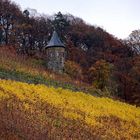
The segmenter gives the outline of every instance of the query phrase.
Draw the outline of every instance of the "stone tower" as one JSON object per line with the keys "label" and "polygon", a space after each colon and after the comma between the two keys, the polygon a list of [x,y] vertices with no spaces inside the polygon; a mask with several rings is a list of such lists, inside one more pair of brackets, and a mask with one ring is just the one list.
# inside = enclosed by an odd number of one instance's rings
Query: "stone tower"
{"label": "stone tower", "polygon": [[50,41],[49,42],[46,48],[47,56],[47,65],[48,69],[53,70],[55,72],[57,72],[62,73],[64,68],[65,56],[65,47],[63,43],[61,42],[56,31],[54,31]]}

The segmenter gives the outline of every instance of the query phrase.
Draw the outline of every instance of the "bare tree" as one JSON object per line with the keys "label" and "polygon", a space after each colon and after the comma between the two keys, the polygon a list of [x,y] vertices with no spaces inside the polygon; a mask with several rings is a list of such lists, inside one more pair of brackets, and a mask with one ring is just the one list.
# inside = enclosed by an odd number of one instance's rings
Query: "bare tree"
{"label": "bare tree", "polygon": [[131,33],[126,41],[126,43],[129,44],[127,45],[131,47],[133,51],[137,54],[140,54],[140,29],[132,31],[132,33]]}

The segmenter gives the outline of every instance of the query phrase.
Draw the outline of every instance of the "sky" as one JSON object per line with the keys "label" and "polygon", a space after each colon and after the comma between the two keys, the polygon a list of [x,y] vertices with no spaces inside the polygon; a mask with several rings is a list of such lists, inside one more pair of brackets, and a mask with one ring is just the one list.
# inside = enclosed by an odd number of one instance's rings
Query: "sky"
{"label": "sky", "polygon": [[17,3],[22,9],[23,10],[27,8],[35,9],[40,13],[50,15],[54,14],[60,11],[65,14],[68,13],[81,18],[87,23],[93,25],[102,27],[105,30],[116,37],[122,39],[126,38],[133,30],[140,29],[140,0],[11,0]]}

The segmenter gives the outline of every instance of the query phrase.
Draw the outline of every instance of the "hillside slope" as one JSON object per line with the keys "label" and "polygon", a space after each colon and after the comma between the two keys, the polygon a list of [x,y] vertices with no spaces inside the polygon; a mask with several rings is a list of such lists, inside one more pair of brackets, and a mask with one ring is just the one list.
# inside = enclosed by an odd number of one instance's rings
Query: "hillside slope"
{"label": "hillside slope", "polygon": [[30,84],[8,80],[0,80],[0,138],[6,140],[20,140],[24,139],[29,140],[33,139],[36,140],[45,140],[52,139],[56,140],[66,139],[68,140],[73,139],[77,139],[82,140],[89,139],[94,140],[98,139],[100,140],[104,139],[113,140],[111,139],[118,140],[122,139],[129,140],[136,140],[140,139],[140,108],[117,101],[107,98],[99,98],[80,92],[73,92],[69,90],[65,90],[61,88],[48,87],[44,85],[38,85]]}
{"label": "hillside slope", "polygon": [[0,78],[3,79],[10,79],[12,80],[24,82],[38,84],[44,84],[48,86],[61,87],[66,89],[70,89],[76,91],[93,92],[91,91],[95,89],[91,87],[87,84],[76,80],[65,74],[61,74],[55,73],[46,69],[45,63],[46,62],[41,59],[37,59],[23,55],[18,55],[14,47],[10,46],[1,46],[0,51]]}

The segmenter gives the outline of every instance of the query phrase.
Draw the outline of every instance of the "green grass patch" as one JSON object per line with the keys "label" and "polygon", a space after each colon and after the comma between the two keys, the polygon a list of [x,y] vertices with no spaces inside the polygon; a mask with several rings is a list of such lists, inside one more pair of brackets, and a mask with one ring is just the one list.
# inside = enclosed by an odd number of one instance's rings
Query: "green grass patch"
{"label": "green grass patch", "polygon": [[73,91],[77,91],[90,92],[91,94],[95,91],[92,90],[89,90],[82,87],[78,87],[75,85],[69,84],[71,83],[66,83],[54,80],[48,78],[48,79],[40,75],[32,75],[28,73],[16,71],[17,70],[10,70],[12,71],[2,68],[0,68],[0,78],[3,79],[8,79],[17,81],[24,82],[31,84],[43,84],[48,86],[52,86],[58,88],[56,87],[61,87],[65,89],[69,89]]}

